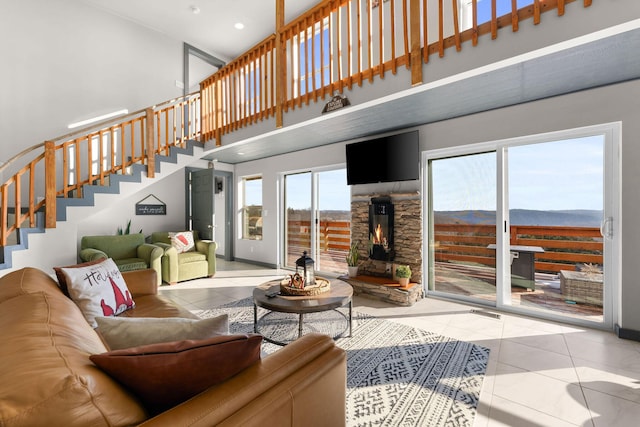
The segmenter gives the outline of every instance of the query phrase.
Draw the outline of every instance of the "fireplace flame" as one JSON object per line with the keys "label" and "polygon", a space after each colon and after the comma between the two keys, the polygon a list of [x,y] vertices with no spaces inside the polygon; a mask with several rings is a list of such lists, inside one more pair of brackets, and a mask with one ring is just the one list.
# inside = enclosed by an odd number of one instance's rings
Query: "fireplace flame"
{"label": "fireplace flame", "polygon": [[382,233],[382,229],[381,224],[378,224],[375,230],[375,233],[374,244],[382,244],[382,237],[383,239]]}

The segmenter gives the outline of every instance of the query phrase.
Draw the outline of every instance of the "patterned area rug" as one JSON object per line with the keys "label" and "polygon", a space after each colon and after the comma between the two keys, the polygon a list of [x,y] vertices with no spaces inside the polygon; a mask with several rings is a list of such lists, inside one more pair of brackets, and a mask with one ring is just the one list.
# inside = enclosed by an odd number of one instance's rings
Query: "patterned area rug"
{"label": "patterned area rug", "polygon": [[[347,309],[343,308],[340,312],[335,310],[326,312],[306,314],[304,318],[303,333],[320,332],[336,337],[336,344],[347,351],[347,426],[472,426],[489,355],[489,349],[470,343],[459,341],[401,324],[373,317],[353,311],[353,336],[348,338]],[[260,308],[258,312],[260,333],[275,340],[287,342],[295,339],[298,333],[298,315],[270,312]],[[231,304],[207,311],[194,311],[202,318],[215,316],[224,313],[229,315],[231,333],[253,333],[253,304],[250,297]],[[282,347],[265,341],[262,350],[268,354]]]}

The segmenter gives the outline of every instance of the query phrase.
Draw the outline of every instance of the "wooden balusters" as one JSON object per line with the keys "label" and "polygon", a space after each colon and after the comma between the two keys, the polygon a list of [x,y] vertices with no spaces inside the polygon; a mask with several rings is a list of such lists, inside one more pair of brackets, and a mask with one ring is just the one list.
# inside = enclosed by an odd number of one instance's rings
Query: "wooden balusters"
{"label": "wooden balusters", "polygon": [[147,175],[150,179],[155,177],[155,142],[153,137],[154,135],[154,120],[155,116],[154,112],[152,108],[147,108],[145,111],[145,137],[144,141],[145,151],[145,159],[147,166]]}
{"label": "wooden balusters", "polygon": [[[44,154],[45,168],[45,204],[46,208],[45,215],[45,228],[56,228],[56,200],[57,194],[56,177],[57,173],[56,168],[56,152],[55,143],[52,141],[46,141],[45,144]],[[4,202],[2,206],[6,206]]]}
{"label": "wooden balusters", "polygon": [[417,85],[422,83],[422,68],[420,38],[420,15],[419,11],[420,5],[419,0],[411,0],[410,3],[411,19],[410,23],[411,31],[411,82],[413,86]]}

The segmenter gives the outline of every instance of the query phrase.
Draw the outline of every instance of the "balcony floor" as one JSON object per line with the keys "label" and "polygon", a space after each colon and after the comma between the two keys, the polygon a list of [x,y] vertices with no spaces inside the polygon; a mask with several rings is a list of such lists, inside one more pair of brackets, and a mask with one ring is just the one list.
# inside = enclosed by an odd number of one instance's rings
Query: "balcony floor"
{"label": "balcony floor", "polygon": [[[603,314],[602,307],[594,305],[569,302],[562,296],[560,289],[560,281],[558,275],[539,273],[535,274],[535,290],[531,291],[524,288],[513,287],[511,293],[512,302],[513,306],[536,310],[549,311],[566,316],[593,321],[601,322]],[[474,266],[469,266],[458,264],[436,263],[436,291],[459,295],[463,295],[488,301],[495,302],[496,297],[495,278],[495,269],[486,267]]]}

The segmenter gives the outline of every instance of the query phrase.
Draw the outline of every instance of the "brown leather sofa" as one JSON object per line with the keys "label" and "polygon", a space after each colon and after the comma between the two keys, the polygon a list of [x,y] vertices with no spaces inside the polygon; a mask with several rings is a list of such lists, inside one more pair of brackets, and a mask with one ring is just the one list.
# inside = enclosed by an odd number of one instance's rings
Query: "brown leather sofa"
{"label": "brown leather sofa", "polygon": [[[213,386],[183,403],[150,418],[136,397],[92,363],[88,356],[108,351],[100,337],[89,325],[76,305],[60,291],[56,281],[44,272],[33,268],[25,268],[0,277],[0,403],[0,426],[58,425],[71,426],[129,426],[133,425],[158,426],[340,426],[345,424],[346,355],[329,337],[318,334],[307,335],[259,361],[221,384]],[[123,273],[137,307],[124,313],[129,316],[152,317],[193,317],[192,313],[157,294],[156,273],[152,269]]]}

